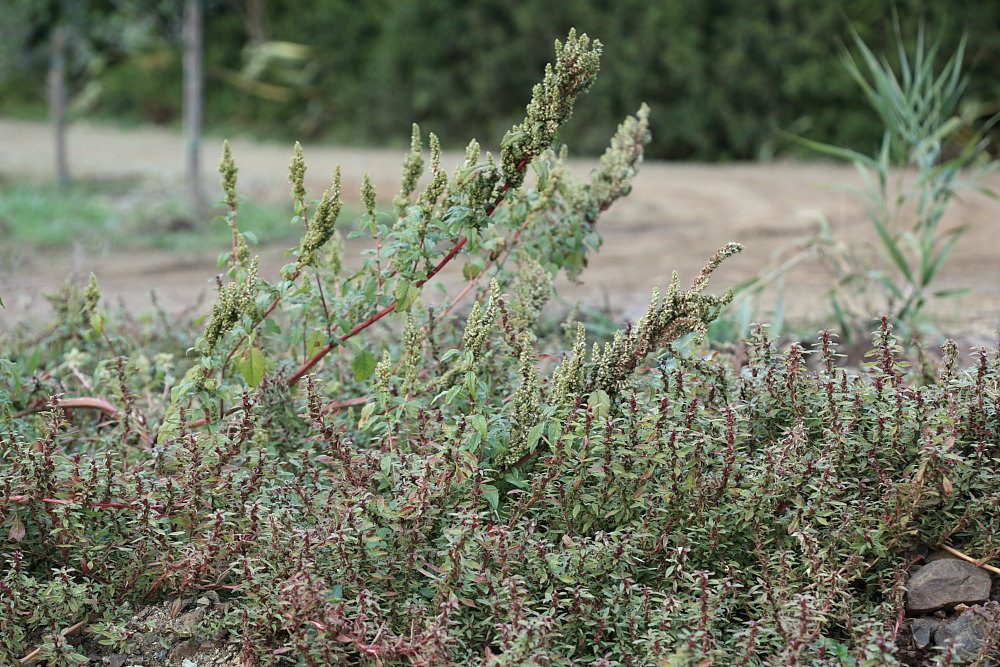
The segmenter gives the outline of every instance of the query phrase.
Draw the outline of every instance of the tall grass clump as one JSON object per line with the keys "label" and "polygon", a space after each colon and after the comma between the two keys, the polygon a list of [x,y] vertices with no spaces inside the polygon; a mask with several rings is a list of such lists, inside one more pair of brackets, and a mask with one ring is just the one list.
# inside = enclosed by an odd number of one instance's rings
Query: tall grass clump
{"label": "tall grass clump", "polygon": [[[155,640],[168,646],[208,637],[238,665],[893,664],[904,612],[903,583],[909,567],[931,548],[946,544],[987,560],[1000,552],[994,508],[1000,502],[998,352],[982,350],[969,371],[950,353],[940,368],[924,366],[912,382],[888,320],[877,329],[869,365],[852,372],[839,367],[834,335],[821,332],[812,365],[798,345],[782,353],[758,330],[745,368],[689,347],[731,297],[704,294],[712,271],[740,246],[726,243],[686,289],[677,278],[652,296],[646,315],[600,342],[573,318],[555,330],[542,319],[558,271],[576,277],[599,242],[596,223],[601,213],[629,191],[649,133],[646,107],[622,123],[589,181],[575,182],[566,171],[557,131],[598,71],[600,43],[571,32],[535,89],[524,120],[507,133],[497,158],[470,144],[465,162],[450,176],[441,169],[439,141],[415,128],[391,214],[379,213],[379,197],[366,179],[356,233],[372,241],[360,270],[345,272],[336,221],[341,208],[339,172],[319,201],[309,202],[302,181],[306,160],[297,146],[290,166],[293,206],[304,236],[276,281],[263,280],[239,222],[235,160],[226,146],[220,167],[232,238],[213,311],[193,328],[123,319],[103,307],[96,281],[56,297],[60,322],[37,340],[14,340],[0,366],[0,506],[5,565],[0,581],[0,661],[84,665],[90,655],[134,655],[148,642],[145,608],[166,601],[175,616],[188,599],[211,594],[220,602],[192,622],[159,628]],[[449,263],[461,263],[464,285],[443,297],[428,289]]]}
{"label": "tall grass clump", "polygon": [[873,313],[887,312],[904,334],[913,332],[925,322],[924,311],[933,299],[953,296],[966,290],[934,290],[933,285],[953,247],[968,227],[963,225],[947,229],[941,228],[942,218],[963,189],[973,188],[993,197],[997,196],[977,182],[997,165],[986,157],[987,135],[998,116],[977,127],[976,122],[982,108],[962,101],[968,83],[963,71],[966,42],[965,37],[939,67],[943,35],[929,42],[922,24],[912,53],[906,51],[897,19],[896,25],[897,64],[875,54],[855,31],[851,33],[856,53],[843,49],[842,62],[884,127],[880,148],[875,156],[838,146],[800,139],[802,143],[823,154],[852,162],[862,177],[864,185],[857,190],[878,241],[868,252],[856,244],[838,243],[825,222],[815,244],[836,282],[830,293],[830,301],[841,330],[849,337],[865,334],[871,327]]}

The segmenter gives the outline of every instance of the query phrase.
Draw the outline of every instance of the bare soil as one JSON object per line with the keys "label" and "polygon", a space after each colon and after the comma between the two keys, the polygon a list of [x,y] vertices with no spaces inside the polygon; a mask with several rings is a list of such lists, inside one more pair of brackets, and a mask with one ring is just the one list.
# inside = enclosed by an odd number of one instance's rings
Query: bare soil
{"label": "bare soil", "polygon": [[[630,196],[616,204],[599,223],[605,242],[578,284],[560,283],[561,296],[611,310],[619,318],[636,318],[642,311],[653,287],[667,284],[674,269],[688,283],[713,252],[731,239],[745,244],[745,253],[725,263],[712,281],[717,292],[767,270],[781,252],[787,254],[818,230],[821,218],[828,221],[836,238],[858,245],[875,239],[865,219],[860,197],[843,186],[859,186],[860,180],[853,167],[820,163],[783,162],[715,165],[655,162],[644,163]],[[85,277],[95,271],[105,297],[138,312],[149,310],[151,289],[168,311],[177,312],[214,293],[215,261],[222,247],[193,252],[115,250],[113,243],[52,251],[13,247],[0,239],[0,296],[8,307],[0,313],[0,330],[27,321],[44,322],[51,312],[41,294],[55,290],[69,276]],[[940,273],[936,289],[970,287],[968,295],[941,301],[933,312],[945,335],[992,338],[1000,322],[1000,202],[969,190],[947,216],[942,227],[971,224]],[[179,188],[185,143],[177,133],[156,128],[123,129],[77,123],[69,129],[70,164],[74,178],[95,179],[141,178]],[[384,202],[397,190],[404,150],[371,150],[306,146],[307,183],[315,195],[325,188],[336,165],[343,166],[345,195],[357,201],[362,175],[369,172]],[[291,147],[236,138],[231,141],[239,169],[240,191],[252,199],[288,199],[287,168]],[[43,123],[0,120],[0,176],[49,178],[54,161],[49,128]],[[783,295],[788,318],[802,326],[832,326],[825,295],[832,279],[817,260],[810,259],[788,273]],[[207,192],[218,193],[218,179],[214,172],[221,140],[208,138],[204,150]],[[275,276],[284,262],[284,247],[260,248],[263,276]],[[596,162],[578,159],[572,163],[573,171],[584,177]],[[773,294],[762,300],[759,319],[767,319],[775,301]],[[1000,175],[993,174],[984,184],[1000,191]],[[447,154],[445,164],[458,162],[458,154]]]}

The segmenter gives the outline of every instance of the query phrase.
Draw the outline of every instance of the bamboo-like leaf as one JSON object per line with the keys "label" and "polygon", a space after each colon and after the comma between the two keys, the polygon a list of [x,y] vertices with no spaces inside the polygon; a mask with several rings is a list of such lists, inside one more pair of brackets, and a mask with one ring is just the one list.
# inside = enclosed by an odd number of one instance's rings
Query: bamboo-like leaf
{"label": "bamboo-like leaf", "polygon": [[776,280],[776,298],[775,309],[772,321],[772,326],[771,330],[773,335],[777,337],[781,335],[785,311],[784,304],[784,296],[785,274],[783,274]]}
{"label": "bamboo-like leaf", "polygon": [[968,225],[964,225],[949,232],[949,236],[945,239],[941,248],[936,255],[931,258],[922,268],[921,277],[921,286],[926,287],[933,279],[940,269],[941,265],[953,249],[960,236],[968,229]]}
{"label": "bamboo-like leaf", "polygon": [[907,262],[896,241],[887,227],[884,221],[875,215],[871,220],[885,250],[904,276],[909,282],[913,281],[911,270]]}
{"label": "bamboo-like leaf", "polygon": [[883,274],[875,274],[870,277],[878,282],[895,298],[901,301],[905,301],[906,297],[902,288],[888,277]]}
{"label": "bamboo-like leaf", "polygon": [[952,288],[950,289],[939,290],[932,293],[933,296],[937,298],[945,298],[967,294],[972,291],[968,288]]}
{"label": "bamboo-like leaf", "polygon": [[877,167],[875,161],[869,156],[854,150],[826,143],[808,139],[794,135],[787,134],[786,136],[791,140],[801,144],[806,147],[826,155],[866,165],[873,168]]}
{"label": "bamboo-like leaf", "polygon": [[900,236],[901,240],[905,242],[910,249],[916,256],[921,257],[925,254],[921,245],[921,243],[911,231],[903,231]]}

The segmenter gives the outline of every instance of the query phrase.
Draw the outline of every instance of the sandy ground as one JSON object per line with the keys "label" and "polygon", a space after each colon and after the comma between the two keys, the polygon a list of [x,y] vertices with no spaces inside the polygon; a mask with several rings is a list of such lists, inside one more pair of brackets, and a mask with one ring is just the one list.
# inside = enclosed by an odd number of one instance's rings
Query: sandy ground
{"label": "sandy ground", "polygon": [[[773,267],[777,253],[788,252],[818,230],[819,220],[828,220],[836,238],[862,244],[873,239],[858,196],[840,186],[860,184],[853,167],[818,163],[779,162],[763,164],[710,165],[650,162],[644,163],[631,195],[614,206],[599,223],[605,244],[577,285],[560,284],[560,295],[610,309],[618,317],[636,318],[642,311],[654,286],[665,286],[675,268],[687,283],[714,251],[731,239],[743,243],[747,250],[718,270],[712,286],[719,291]],[[0,329],[25,321],[44,321],[50,311],[41,294],[54,290],[70,275],[97,274],[104,296],[139,312],[149,308],[149,291],[155,289],[167,310],[180,311],[202,294],[210,298],[218,248],[186,253],[116,251],[105,246],[51,252],[16,248],[0,239],[0,296],[8,307],[0,312]],[[943,227],[971,223],[939,277],[936,288],[971,287],[971,294],[942,302],[934,312],[948,335],[991,336],[1000,323],[1000,202],[968,191],[945,219]],[[180,183],[184,143],[177,133],[156,128],[121,129],[76,123],[68,132],[72,175],[86,179],[141,177],[169,184]],[[343,166],[345,193],[356,200],[363,173],[370,173],[382,199],[388,202],[398,186],[403,151],[345,149],[305,145],[309,168],[307,183],[314,194],[323,191],[336,165]],[[54,162],[51,137],[45,124],[0,119],[0,176],[50,178]],[[288,196],[287,167],[292,147],[234,139],[231,144],[239,167],[240,191],[252,198],[279,200]],[[825,295],[831,277],[816,260],[808,260],[789,272],[784,289],[785,308],[790,319],[810,326],[830,323]],[[216,165],[220,141],[210,138],[205,141],[206,189],[213,195],[218,192]],[[274,276],[285,261],[282,247],[262,247],[262,276]],[[595,165],[593,161],[573,161],[573,170],[583,176]],[[770,295],[762,301],[761,320],[775,303]],[[993,174],[984,184],[1000,191],[1000,176]],[[446,164],[457,162],[458,154],[448,154]]]}

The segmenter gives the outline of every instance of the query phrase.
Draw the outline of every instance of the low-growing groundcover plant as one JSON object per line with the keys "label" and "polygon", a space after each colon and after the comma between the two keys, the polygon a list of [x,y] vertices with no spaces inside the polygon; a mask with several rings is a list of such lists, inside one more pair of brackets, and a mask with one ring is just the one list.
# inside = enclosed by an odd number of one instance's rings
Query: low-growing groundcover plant
{"label": "low-growing groundcover plant", "polygon": [[[391,215],[379,212],[375,190],[366,183],[358,234],[371,236],[372,248],[357,272],[344,271],[338,229],[339,177],[317,203],[306,202],[303,155],[296,149],[290,172],[296,212],[305,235],[277,282],[262,280],[239,225],[235,162],[226,147],[221,166],[233,244],[220,260],[219,298],[192,343],[182,323],[126,319],[102,309],[97,281],[52,297],[60,321],[41,338],[10,340],[0,371],[0,495],[4,568],[0,576],[0,663],[86,664],[88,649],[128,654],[139,637],[126,623],[137,608],[156,601],[213,592],[228,603],[177,635],[225,638],[241,664],[894,665],[908,569],[930,548],[946,544],[987,560],[999,554],[1000,353],[982,350],[967,371],[949,348],[940,367],[907,368],[887,322],[877,331],[870,365],[854,372],[838,367],[834,335],[821,332],[811,365],[798,345],[780,354],[760,328],[750,340],[748,364],[738,369],[721,355],[701,355],[693,342],[730,298],[702,294],[715,267],[740,247],[726,244],[686,291],[676,279],[642,317],[601,342],[573,317],[556,327],[544,313],[558,270],[576,276],[599,241],[595,224],[601,212],[628,191],[649,132],[646,108],[623,122],[590,182],[576,183],[564,169],[557,131],[597,73],[600,43],[571,32],[532,95],[525,121],[506,134],[498,160],[470,145],[466,161],[449,179],[432,134],[426,186],[416,195],[424,164],[422,135],[416,127]],[[436,295],[436,276],[454,261],[468,282],[457,294]],[[83,631],[83,647],[65,630]]]}

